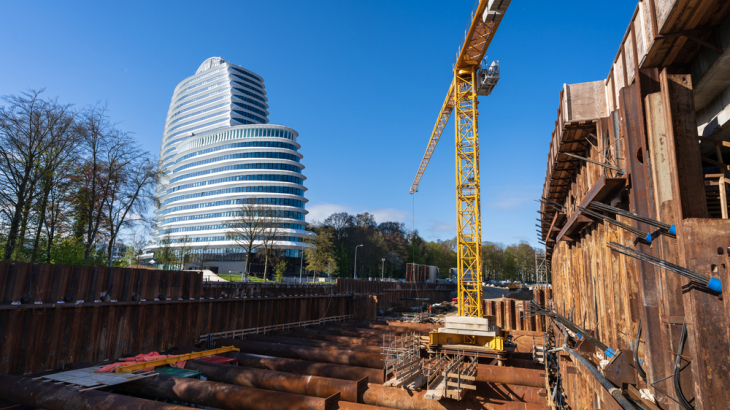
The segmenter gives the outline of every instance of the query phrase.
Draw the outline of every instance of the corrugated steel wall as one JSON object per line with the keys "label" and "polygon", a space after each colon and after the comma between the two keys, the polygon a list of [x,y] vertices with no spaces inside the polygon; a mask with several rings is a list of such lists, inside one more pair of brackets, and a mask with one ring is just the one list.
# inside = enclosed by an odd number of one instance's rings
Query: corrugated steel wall
{"label": "corrugated steel wall", "polygon": [[119,268],[12,263],[0,263],[0,373],[27,374],[59,369],[68,363],[113,360],[128,354],[163,350],[174,346],[195,344],[201,334],[314,320],[326,317],[353,314],[353,293],[378,294],[378,309],[384,309],[396,303],[401,306],[418,301],[403,301],[402,298],[427,297],[437,301],[447,299],[450,289],[437,289],[436,285],[386,283],[346,280],[335,285],[315,285],[202,283],[202,274],[191,271],[168,271]]}

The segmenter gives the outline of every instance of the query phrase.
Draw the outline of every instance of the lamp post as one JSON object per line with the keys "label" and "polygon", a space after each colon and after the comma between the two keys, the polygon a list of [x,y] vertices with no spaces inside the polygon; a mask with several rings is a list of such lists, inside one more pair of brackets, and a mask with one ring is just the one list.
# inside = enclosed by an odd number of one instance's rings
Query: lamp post
{"label": "lamp post", "polygon": [[384,264],[385,258],[382,258],[381,276],[381,283],[384,279]]}
{"label": "lamp post", "polygon": [[304,255],[303,247],[303,243],[301,244],[300,257],[300,284],[302,283],[302,279],[303,261],[303,253]]}
{"label": "lamp post", "polygon": [[355,249],[354,274],[354,279],[357,279],[356,271],[357,269],[357,251],[358,247],[364,246],[361,244],[359,245],[357,245]]}

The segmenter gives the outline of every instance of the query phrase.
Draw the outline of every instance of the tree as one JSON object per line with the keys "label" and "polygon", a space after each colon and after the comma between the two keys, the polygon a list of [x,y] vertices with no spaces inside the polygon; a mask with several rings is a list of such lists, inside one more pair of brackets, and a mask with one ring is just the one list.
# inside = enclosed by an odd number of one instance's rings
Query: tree
{"label": "tree", "polygon": [[192,240],[188,235],[184,235],[184,236],[180,238],[175,240],[176,245],[174,248],[176,266],[177,266],[179,270],[183,270],[190,261],[192,257],[192,245],[191,247]]}
{"label": "tree", "polygon": [[[85,156],[76,171],[77,193],[76,204],[79,220],[79,233],[83,232],[84,241],[86,245],[85,259],[88,259],[91,250],[95,245],[103,222],[110,223],[107,212],[111,207],[113,215],[115,206],[110,203],[128,173],[138,173],[132,168],[139,164],[140,159],[147,155],[128,134],[119,130],[110,122],[105,106],[96,105],[88,108],[81,114],[81,120],[77,126]],[[110,239],[113,241],[114,227],[107,225],[110,231]],[[125,219],[118,214],[118,221]],[[125,205],[119,205],[116,209],[122,209]]]}
{"label": "tree", "polygon": [[0,107],[0,207],[6,219],[10,221],[7,237],[4,248],[3,260],[8,261],[14,256],[19,241],[22,243],[36,185],[40,179],[53,173],[56,169],[74,150],[77,140],[73,132],[74,114],[70,105],[60,105],[56,99],[44,100],[40,98],[41,90],[28,90],[19,96],[5,96],[1,99],[9,105]]}
{"label": "tree", "polygon": [[265,228],[261,237],[262,245],[264,252],[264,271],[263,278],[264,282],[266,279],[270,254],[275,253],[276,251],[275,244],[281,240],[280,235],[283,231],[282,226],[281,219],[277,210],[273,208],[266,207],[263,211],[265,219],[264,224]]}
{"label": "tree", "polygon": [[123,257],[123,262],[124,266],[136,266],[140,264],[142,255],[146,246],[148,245],[148,241],[138,231],[133,231],[132,235],[125,239],[126,251]]}
{"label": "tree", "polygon": [[177,264],[177,255],[175,250],[173,246],[173,241],[168,232],[159,242],[159,246],[155,253],[155,257],[158,263],[162,264],[164,268],[165,267],[172,266]]}
{"label": "tree", "polygon": [[[228,238],[236,242],[246,253],[245,273],[250,272],[251,256],[255,251],[265,246],[265,242],[270,236],[272,220],[278,223],[278,212],[255,197],[252,197],[240,200],[240,204],[232,221],[228,224],[229,230],[227,234]],[[277,226],[274,230],[278,230]]]}
{"label": "tree", "polygon": [[332,240],[333,235],[331,228],[324,226],[317,226],[316,232],[317,233],[312,245],[305,248],[305,256],[307,269],[311,271],[320,272],[325,272],[336,263],[334,252],[334,248]]}
{"label": "tree", "polygon": [[275,274],[274,278],[277,283],[280,283],[282,279],[287,266],[286,262],[284,260],[280,260],[275,266],[274,268]]}
{"label": "tree", "polygon": [[133,222],[144,220],[144,214],[154,198],[154,189],[157,176],[155,162],[142,152],[137,158],[132,158],[124,167],[120,167],[115,175],[110,175],[111,188],[106,203],[106,224],[109,228],[108,255],[109,261],[111,261],[113,244],[118,234],[122,228],[131,226]]}

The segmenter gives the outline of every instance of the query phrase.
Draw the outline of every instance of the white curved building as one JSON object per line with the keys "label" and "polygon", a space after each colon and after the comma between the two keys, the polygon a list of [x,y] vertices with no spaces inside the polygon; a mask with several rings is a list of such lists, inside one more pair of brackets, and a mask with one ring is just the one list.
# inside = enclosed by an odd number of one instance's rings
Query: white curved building
{"label": "white curved building", "polygon": [[[154,239],[157,243],[168,235],[173,244],[187,236],[194,253],[205,253],[206,265],[221,273],[244,271],[245,253],[236,242],[226,237],[227,225],[247,198],[255,198],[277,209],[282,222],[281,235],[276,245],[289,260],[287,272],[298,272],[300,252],[305,231],[305,193],[303,169],[297,131],[284,126],[268,124],[268,107],[263,78],[250,71],[215,56],[204,61],[194,75],[185,79],[175,88],[166,121],[160,156],[164,175],[157,191],[160,206],[156,209]],[[252,272],[263,271],[263,264],[252,265]]]}

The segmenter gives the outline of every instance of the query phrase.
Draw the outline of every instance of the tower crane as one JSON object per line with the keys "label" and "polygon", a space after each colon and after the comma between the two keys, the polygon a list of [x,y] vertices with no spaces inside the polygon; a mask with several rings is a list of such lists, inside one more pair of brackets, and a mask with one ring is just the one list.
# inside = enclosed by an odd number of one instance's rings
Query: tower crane
{"label": "tower crane", "polygon": [[499,67],[496,61],[489,65],[484,60],[487,50],[498,28],[511,0],[479,0],[471,15],[471,19],[453,66],[453,77],[432,132],[424,155],[410,190],[410,194],[414,194],[438,142],[452,113],[455,112],[456,161],[457,243],[458,317],[447,317],[445,328],[431,334],[431,345],[475,345],[503,352],[503,344],[506,334],[484,318],[482,294],[480,192],[478,114],[478,96],[488,96],[499,79]]}

